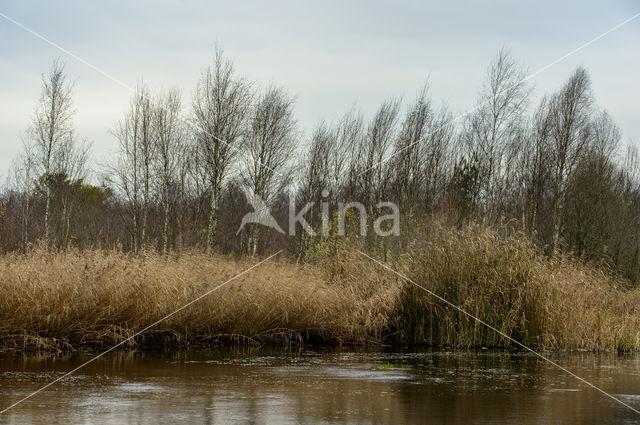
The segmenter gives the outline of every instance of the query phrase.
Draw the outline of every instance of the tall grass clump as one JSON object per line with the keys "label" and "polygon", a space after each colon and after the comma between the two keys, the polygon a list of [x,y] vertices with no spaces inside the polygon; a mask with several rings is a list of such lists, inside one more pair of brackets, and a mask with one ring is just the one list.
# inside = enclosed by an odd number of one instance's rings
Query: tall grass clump
{"label": "tall grass clump", "polygon": [[[601,349],[640,350],[640,290],[624,290],[626,282],[606,270],[563,255],[552,258],[545,257],[523,234],[503,233],[480,226],[472,225],[456,230],[436,225],[417,236],[405,254],[395,260],[392,264],[408,278],[525,345],[545,349]],[[409,343],[459,347],[513,347],[513,342],[412,284],[406,284],[402,293],[399,312],[395,322],[396,338]]]}
{"label": "tall grass clump", "polygon": [[[501,331],[525,344],[537,344],[543,332],[545,315],[540,309],[540,302],[545,296],[541,283],[536,277],[536,269],[543,259],[526,239],[515,236],[503,237],[488,229],[472,226],[459,230],[453,230],[434,225],[431,229],[425,230],[411,243],[407,253],[398,259],[397,268],[413,281]],[[400,338],[411,343],[460,347],[485,346],[506,346],[509,341],[487,327],[434,297],[413,284],[406,284],[403,293],[397,327]]]}

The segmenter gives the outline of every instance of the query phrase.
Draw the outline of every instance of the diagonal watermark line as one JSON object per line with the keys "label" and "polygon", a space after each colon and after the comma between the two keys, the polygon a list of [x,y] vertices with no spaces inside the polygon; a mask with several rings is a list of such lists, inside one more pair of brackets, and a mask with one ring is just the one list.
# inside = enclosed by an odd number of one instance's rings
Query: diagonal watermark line
{"label": "diagonal watermark line", "polygon": [[531,79],[555,65],[563,61],[571,56],[575,54],[599,40],[614,31],[629,23],[639,17],[640,17],[640,12],[639,12],[609,29],[578,47],[557,59],[545,66],[530,74],[523,79],[523,82]]}
{"label": "diagonal watermark line", "polygon": [[[57,49],[90,68],[134,94],[136,89],[131,86],[91,63],[68,50],[51,40],[0,11],[0,16],[48,44]],[[178,120],[182,121],[195,131],[203,133],[219,142],[224,144],[237,153],[243,154],[244,152],[234,145],[230,144],[225,140],[193,124],[189,119],[178,116]],[[284,174],[272,168],[255,158],[248,158],[258,162],[258,164],[283,177],[287,177]],[[164,105],[159,106],[169,112]]]}
{"label": "diagonal watermark line", "polygon": [[124,340],[92,358],[58,378],[12,404],[0,411],[0,415],[8,411],[14,407],[27,400],[73,374],[84,367],[108,353],[119,347],[162,322],[171,317],[226,285],[231,282],[278,255],[283,251],[281,250],[268,257],[224,282],[201,295],[169,314],[156,321]]}
{"label": "diagonal watermark line", "polygon": [[[602,33],[590,40],[546,65],[534,72],[526,76],[517,83],[504,90],[507,91],[517,87],[523,83],[533,78],[582,50],[609,34],[618,29],[631,22],[640,16],[640,12],[639,12]],[[438,130],[433,130],[425,135],[423,138],[402,148],[356,175],[358,177],[381,165],[408,149],[422,142],[424,137],[428,137]],[[456,122],[477,110],[479,106],[467,110],[450,121],[452,123]]]}
{"label": "diagonal watermark line", "polygon": [[43,41],[80,62],[114,82],[130,91],[135,91],[133,87],[130,86],[113,76],[104,71],[78,56],[52,41],[33,30],[1,12],[0,11],[0,16]]}
{"label": "diagonal watermark line", "polygon": [[357,249],[354,250],[360,254],[394,274],[426,292],[437,299],[497,333],[520,347],[528,351],[587,385],[620,404],[640,415],[640,411],[621,400],[608,393],[590,382],[579,376],[557,363],[518,341],[491,325],[479,318],[473,315],[439,295],[419,284],[385,264],[363,252]]}

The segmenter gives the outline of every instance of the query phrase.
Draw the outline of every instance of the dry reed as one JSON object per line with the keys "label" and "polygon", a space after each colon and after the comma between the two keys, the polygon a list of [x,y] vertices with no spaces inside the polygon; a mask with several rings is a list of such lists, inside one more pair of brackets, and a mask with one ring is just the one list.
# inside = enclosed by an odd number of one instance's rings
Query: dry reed
{"label": "dry reed", "polygon": [[[193,253],[167,258],[154,254],[135,257],[113,252],[95,251],[48,253],[38,250],[25,255],[6,255],[0,259],[0,344],[6,349],[42,349],[75,346],[101,347],[119,342],[255,264],[257,260],[205,255]],[[267,262],[164,321],[134,340],[135,344],[155,347],[174,343],[187,344],[198,342],[214,343],[220,340],[232,340],[246,342],[296,339],[360,343],[380,338],[394,306],[381,302],[381,298],[397,298],[398,287],[373,287],[371,282],[347,278],[329,283],[326,273],[320,268],[293,264],[285,259],[275,259]]]}
{"label": "dry reed", "polygon": [[[371,262],[346,245],[337,244],[337,250],[314,265],[295,264],[282,257],[267,262],[134,339],[128,346],[157,348],[176,345],[205,344],[233,341],[242,343],[315,341],[339,343],[412,343],[460,347],[513,345],[502,337]],[[523,343],[543,349],[599,349],[640,350],[640,290],[624,290],[625,282],[597,268],[566,257],[547,259],[522,236],[506,236],[474,225],[457,231],[435,226],[416,237],[405,254],[388,260],[390,265],[424,286]],[[36,250],[25,255],[11,254],[0,257],[0,347],[5,350],[62,350],[80,347],[102,348],[121,341],[253,265],[257,260],[189,253],[167,258],[153,253],[135,257],[111,251],[73,251],[52,253]]]}
{"label": "dry reed", "polygon": [[[412,243],[407,252],[393,265],[410,278],[525,345],[546,349],[640,350],[640,289],[626,290],[628,282],[603,269],[563,255],[549,260],[525,236],[518,234],[505,236],[493,230],[472,225],[460,230],[452,230],[435,225]],[[445,305],[414,286],[407,286],[403,294],[402,307],[396,326],[401,335],[401,340],[424,344],[462,347],[497,346],[507,347],[515,345],[478,322]]]}

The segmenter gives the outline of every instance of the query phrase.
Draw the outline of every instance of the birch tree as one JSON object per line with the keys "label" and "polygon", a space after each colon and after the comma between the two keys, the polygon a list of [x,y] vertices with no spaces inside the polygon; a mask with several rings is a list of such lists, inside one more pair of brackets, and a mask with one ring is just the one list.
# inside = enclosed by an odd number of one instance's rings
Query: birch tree
{"label": "birch tree", "polygon": [[73,84],[68,81],[64,63],[57,58],[53,64],[48,74],[42,74],[42,89],[29,132],[33,145],[36,160],[43,178],[45,194],[44,229],[43,237],[45,249],[50,249],[50,219],[52,196],[51,179],[53,174],[64,171],[58,168],[62,163],[59,158],[65,146],[72,147],[75,136],[73,128],[73,118],[74,110],[72,102],[72,94]]}
{"label": "birch tree", "polygon": [[[244,145],[245,152],[244,159],[245,164],[243,175],[244,184],[253,194],[259,196],[268,206],[276,194],[281,193],[289,182],[292,174],[291,161],[295,150],[296,136],[296,121],[293,114],[293,98],[288,95],[284,89],[271,86],[260,96],[252,111],[248,130]],[[258,247],[258,230],[257,226],[251,226],[248,249],[255,255]]]}
{"label": "birch tree", "polygon": [[132,251],[136,252],[146,245],[148,210],[150,199],[153,146],[152,119],[153,113],[149,91],[145,86],[139,84],[133,97],[128,111],[123,119],[117,123],[113,133],[119,142],[119,155],[115,164],[111,168],[112,176],[108,179],[113,181],[127,200],[129,217],[131,222],[131,235]]}
{"label": "birch tree", "polygon": [[24,142],[22,153],[12,162],[12,176],[16,189],[21,195],[21,241],[23,253],[26,252],[29,241],[29,233],[30,225],[33,183],[36,166],[36,159],[34,153],[34,145],[28,142]]}
{"label": "birch tree", "polygon": [[250,110],[251,100],[250,84],[237,76],[233,64],[223,57],[223,51],[217,47],[214,65],[207,68],[202,74],[196,88],[193,100],[193,111],[197,142],[206,162],[206,174],[209,181],[210,199],[210,209],[207,232],[207,248],[211,253],[216,245],[216,230],[219,214],[219,207],[223,184],[227,176],[231,164],[239,149],[239,142],[245,128],[245,121]]}
{"label": "birch tree", "polygon": [[589,138],[590,113],[593,100],[592,98],[590,77],[584,68],[578,67],[558,93],[552,96],[548,105],[548,112],[550,119],[550,129],[549,133],[552,156],[552,171],[554,182],[553,219],[552,250],[556,250],[560,241],[562,226],[562,215],[564,208],[567,185],[568,180],[576,168],[580,157],[588,146]]}
{"label": "birch tree", "polygon": [[507,154],[513,151],[511,144],[518,141],[522,131],[523,115],[530,90],[525,83],[525,73],[514,61],[507,50],[501,49],[491,64],[475,110],[465,123],[464,138],[470,153],[478,159],[478,163],[480,175],[483,221],[492,215],[491,206],[494,200],[501,197],[497,192],[503,190],[507,180],[505,171],[513,157]]}
{"label": "birch tree", "polygon": [[389,161],[387,161],[394,140],[397,132],[397,124],[401,101],[397,98],[393,98],[385,101],[377,111],[367,129],[367,135],[363,143],[362,154],[363,164],[363,171],[360,173],[365,183],[365,190],[371,209],[377,203],[383,200],[383,196],[389,180]]}
{"label": "birch tree", "polygon": [[181,103],[180,92],[176,90],[171,90],[160,94],[154,103],[153,126],[155,159],[154,164],[154,175],[157,181],[157,185],[160,196],[163,216],[162,233],[162,250],[165,255],[169,252],[169,243],[168,238],[171,201],[171,191],[172,187],[184,182],[185,175],[178,174],[180,163],[180,155],[184,153],[182,145],[184,141],[184,129],[179,118]]}
{"label": "birch tree", "polygon": [[417,206],[419,197],[425,188],[424,181],[426,176],[423,172],[423,167],[426,151],[426,140],[431,129],[431,124],[434,118],[430,99],[428,95],[428,88],[426,84],[417,94],[415,102],[410,107],[401,125],[400,132],[396,140],[392,160],[399,200],[403,206],[411,208]]}

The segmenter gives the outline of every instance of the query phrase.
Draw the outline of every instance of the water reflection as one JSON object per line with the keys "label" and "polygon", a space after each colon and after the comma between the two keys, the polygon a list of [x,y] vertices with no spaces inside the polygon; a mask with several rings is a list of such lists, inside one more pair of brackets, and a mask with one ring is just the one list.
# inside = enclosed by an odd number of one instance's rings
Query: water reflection
{"label": "water reflection", "polygon": [[[99,360],[1,416],[0,424],[32,423],[36,424],[103,423],[107,424],[208,423],[522,423],[638,423],[638,415],[532,355],[524,353],[492,352],[454,352],[420,351],[394,352],[323,348],[294,350],[241,347],[194,352],[162,353],[116,353]],[[562,365],[633,406],[640,409],[640,356],[619,356],[611,354],[572,353],[552,356]],[[86,356],[74,355],[65,357],[25,356],[0,359],[0,407],[4,407],[87,360]]]}

